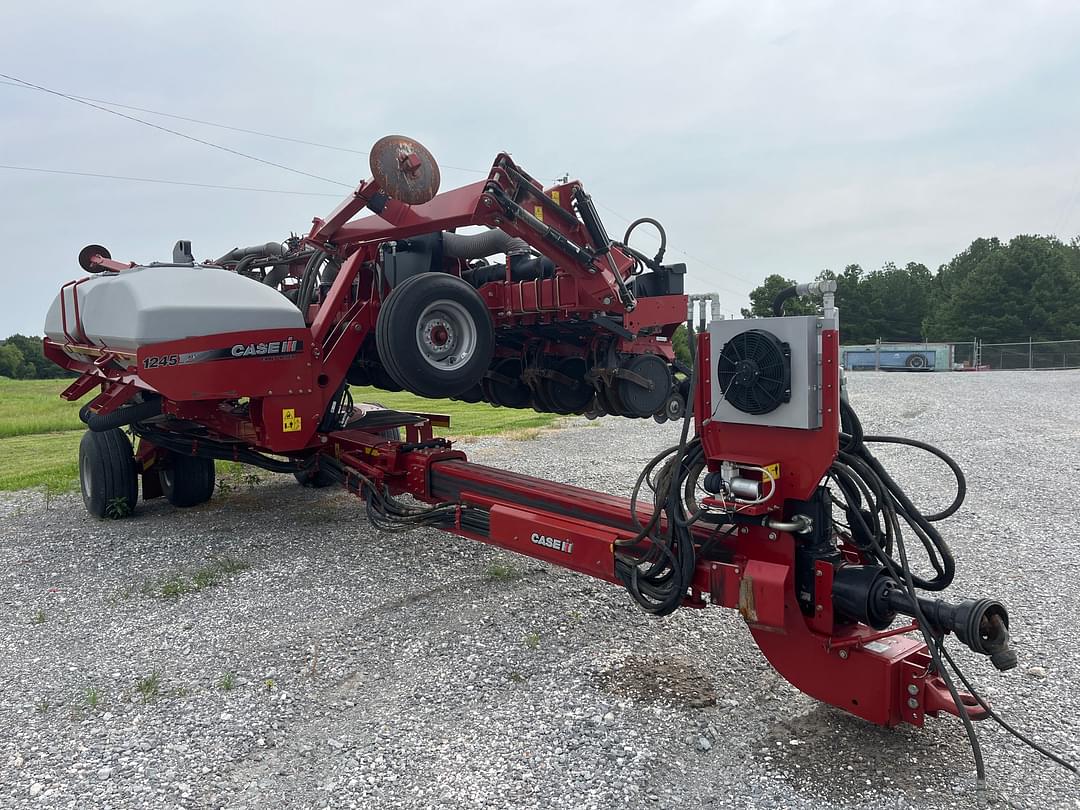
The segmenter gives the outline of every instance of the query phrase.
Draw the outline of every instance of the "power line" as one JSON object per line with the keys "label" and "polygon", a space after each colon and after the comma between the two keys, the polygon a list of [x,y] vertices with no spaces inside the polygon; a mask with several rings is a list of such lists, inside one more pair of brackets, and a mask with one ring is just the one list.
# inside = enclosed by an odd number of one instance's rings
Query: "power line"
{"label": "power line", "polygon": [[[345,183],[300,170],[227,147],[108,108],[118,107],[248,134],[322,148],[358,154],[368,154],[363,151],[223,124],[105,100],[73,95],[39,85],[1,72],[0,77],[10,80],[2,83],[12,86],[35,90],[60,97],[228,153],[297,174],[342,186],[352,188],[353,184]],[[35,169],[28,167],[2,167],[16,170],[39,171],[50,173],[80,175],[116,179],[124,179],[142,182],[151,182],[233,190],[262,191],[270,193],[298,193],[311,196],[314,192],[295,192],[189,183],[174,181],[53,170]],[[723,271],[688,252],[677,248],[670,249],[714,272],[726,275]],[[482,174],[488,174],[483,170],[447,165],[443,168]],[[598,203],[603,208],[628,224],[630,220],[609,207]],[[721,285],[720,289],[741,297],[745,294]]]}
{"label": "power line", "polygon": [[[82,102],[91,102],[150,114],[246,134],[313,147],[365,156],[370,154],[369,150],[363,150],[323,143],[205,120],[113,101],[70,94],[63,94],[68,98]],[[487,175],[490,171],[442,164],[440,168]],[[0,81],[1,84],[24,89],[38,89],[34,86],[18,81]]]}
{"label": "power line", "polygon": [[185,186],[200,188],[288,195],[341,198],[341,194],[318,192],[298,191],[212,184],[154,178],[115,175],[98,173],[9,165],[0,164],[0,169],[7,170],[108,179],[149,183]]}
{"label": "power line", "polygon": [[255,156],[224,146],[123,113],[95,103],[26,81],[0,72],[0,77],[8,79],[30,88],[66,99],[158,130],[238,156],[296,174],[350,188],[354,185],[313,174]]}

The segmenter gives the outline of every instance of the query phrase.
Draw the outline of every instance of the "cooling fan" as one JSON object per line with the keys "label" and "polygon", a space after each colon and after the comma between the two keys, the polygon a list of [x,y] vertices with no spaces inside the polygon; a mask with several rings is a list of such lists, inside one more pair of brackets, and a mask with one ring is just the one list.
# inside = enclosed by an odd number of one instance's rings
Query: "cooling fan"
{"label": "cooling fan", "polygon": [[768,414],[791,399],[791,354],[789,344],[781,341],[771,333],[760,329],[751,329],[736,334],[724,344],[717,365],[717,382],[727,402],[740,411],[752,415]]}

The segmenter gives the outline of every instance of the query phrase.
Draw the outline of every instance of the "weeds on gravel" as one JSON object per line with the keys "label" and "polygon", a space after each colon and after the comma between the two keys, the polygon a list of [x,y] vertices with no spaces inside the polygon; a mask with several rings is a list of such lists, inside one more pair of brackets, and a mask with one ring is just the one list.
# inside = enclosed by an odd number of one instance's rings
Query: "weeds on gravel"
{"label": "weeds on gravel", "polygon": [[485,571],[487,578],[494,581],[511,581],[517,579],[524,574],[512,566],[500,562],[496,562],[489,565]]}
{"label": "weeds on gravel", "polygon": [[84,700],[87,706],[92,709],[96,709],[103,703],[104,697],[103,693],[96,687],[91,686],[86,689],[84,693]]}
{"label": "weeds on gravel", "polygon": [[525,644],[531,649],[535,649],[538,647],[540,640],[539,634],[535,632],[531,632],[524,637]]}
{"label": "weeds on gravel", "polygon": [[161,680],[160,676],[156,671],[148,676],[139,679],[136,684],[136,689],[142,697],[143,703],[148,703],[155,699],[160,693]]}
{"label": "weeds on gravel", "polygon": [[48,712],[50,708],[50,702],[48,698],[42,698],[34,705],[39,714],[44,714]]}
{"label": "weeds on gravel", "polygon": [[178,572],[156,582],[145,583],[142,590],[144,594],[166,598],[175,598],[185,594],[192,593],[221,584],[232,575],[248,569],[251,564],[236,558],[224,557],[217,559],[202,567],[189,572]]}
{"label": "weeds on gravel", "polygon": [[122,496],[118,496],[110,500],[106,505],[105,512],[105,516],[109,518],[116,519],[124,518],[130,514],[131,508],[127,498]]}
{"label": "weeds on gravel", "polygon": [[231,691],[234,687],[236,683],[236,677],[235,673],[228,671],[223,674],[219,680],[218,685],[219,689],[226,692]]}
{"label": "weeds on gravel", "polygon": [[40,608],[35,611],[30,622],[35,625],[42,624],[46,621],[46,615],[43,609]]}
{"label": "weeds on gravel", "polygon": [[517,671],[512,671],[509,676],[509,677],[512,682],[520,684],[526,682],[529,677]]}

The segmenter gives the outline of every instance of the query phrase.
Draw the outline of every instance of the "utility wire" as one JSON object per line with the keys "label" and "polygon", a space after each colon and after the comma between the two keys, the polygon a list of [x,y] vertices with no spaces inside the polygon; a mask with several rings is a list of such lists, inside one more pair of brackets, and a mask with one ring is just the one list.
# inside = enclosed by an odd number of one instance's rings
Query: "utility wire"
{"label": "utility wire", "polygon": [[[110,108],[117,107],[263,137],[316,147],[363,155],[368,153],[361,150],[326,144],[208,121],[121,103],[70,94],[36,84],[5,73],[0,73],[6,85],[39,91],[69,100],[228,153],[300,175],[350,188],[354,185],[300,170],[196,137]],[[681,249],[672,247],[672,251],[692,260],[712,271],[724,275],[724,271]],[[444,165],[443,168],[479,174],[488,174],[486,170]],[[607,206],[599,205],[626,223],[631,221]],[[720,288],[741,298],[743,294],[726,287]],[[155,182],[149,179],[133,178],[117,178]],[[54,173],[81,174],[74,172],[55,172]],[[228,187],[233,190],[242,190],[238,187]],[[171,184],[175,181],[159,181]],[[271,193],[293,193],[272,191]]]}
{"label": "utility wire", "polygon": [[[313,147],[365,156],[370,155],[369,151],[328,144],[220,123],[107,100],[70,94],[63,94],[68,98],[83,102],[91,102],[150,114],[246,134]],[[441,164],[439,168],[486,175],[490,170],[470,168]],[[0,81],[1,84],[24,89],[38,89],[20,80],[15,81]]]}
{"label": "utility wire", "polygon": [[0,72],[0,77],[13,81],[30,88],[62,98],[177,136],[215,149],[296,174],[341,186],[352,188],[354,184],[346,183],[297,169],[271,161],[199,138],[104,106],[14,77]]}
{"label": "utility wire", "polygon": [[97,173],[0,164],[0,169],[6,170],[109,179],[118,180],[194,187],[199,188],[290,195],[340,198],[341,194],[320,192],[298,191],[252,187],[211,184],[155,178],[125,176]]}
{"label": "utility wire", "polygon": [[[724,271],[685,251],[678,248],[671,247],[667,250],[681,255],[696,262],[707,269],[711,270],[722,275],[727,275]],[[619,219],[629,224],[631,220],[608,206],[600,202],[594,201],[595,204],[604,209]],[[732,288],[721,286],[718,288],[741,298],[745,296],[745,293],[737,292]],[[646,234],[652,237],[655,241],[659,241],[659,237],[651,231],[645,231]]]}

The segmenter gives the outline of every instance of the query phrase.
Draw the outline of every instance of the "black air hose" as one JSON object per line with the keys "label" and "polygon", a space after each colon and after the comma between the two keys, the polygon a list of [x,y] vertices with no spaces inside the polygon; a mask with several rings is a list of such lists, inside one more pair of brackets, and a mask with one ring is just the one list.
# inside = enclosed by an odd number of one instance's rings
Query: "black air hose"
{"label": "black air hose", "polygon": [[160,415],[162,411],[162,399],[156,396],[146,401],[125,405],[110,413],[102,415],[95,414],[90,411],[89,405],[85,405],[80,409],[79,416],[91,431],[98,432],[103,432],[145,420]]}
{"label": "black air hose", "polygon": [[238,261],[246,257],[251,256],[256,258],[277,257],[281,256],[283,252],[283,248],[281,244],[277,242],[269,242],[265,244],[241,248],[239,247],[233,249],[225,254],[216,261],[216,264]]}
{"label": "black air hose", "polygon": [[791,286],[779,292],[772,301],[772,309],[773,315],[779,317],[783,315],[784,305],[786,301],[798,295],[798,286]]}
{"label": "black air hose", "polygon": [[528,253],[529,245],[523,239],[511,236],[500,229],[494,228],[483,233],[467,235],[461,235],[447,232],[443,232],[443,254],[452,258],[465,259],[478,259],[500,253],[513,254]]}

